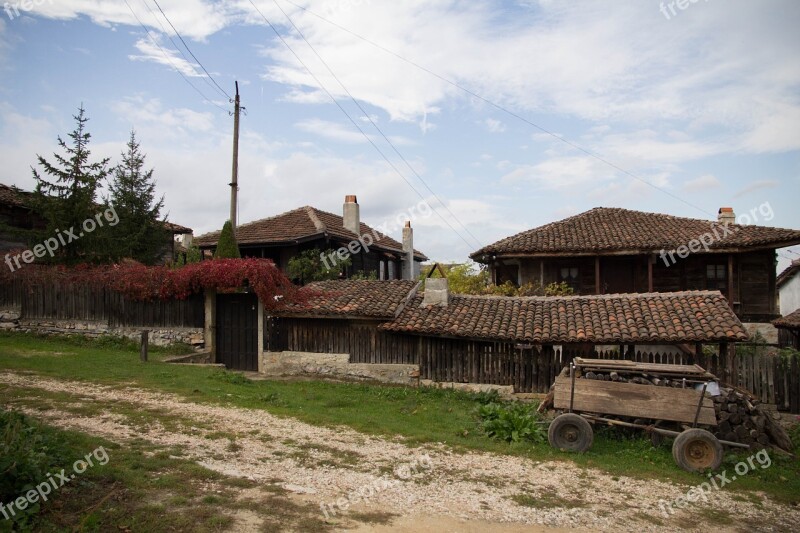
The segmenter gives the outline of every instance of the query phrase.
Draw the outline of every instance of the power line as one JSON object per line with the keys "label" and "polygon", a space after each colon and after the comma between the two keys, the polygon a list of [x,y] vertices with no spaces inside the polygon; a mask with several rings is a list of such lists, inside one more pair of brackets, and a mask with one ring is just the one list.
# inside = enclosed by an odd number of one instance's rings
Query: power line
{"label": "power line", "polygon": [[[391,161],[386,155],[364,131],[341,104],[302,60],[299,56],[286,41],[277,29],[261,11],[252,0],[249,1],[258,14],[262,17],[280,40],[292,54],[299,63],[309,74],[319,86],[365,138],[369,142],[388,164],[409,186],[418,196],[424,200],[425,198]],[[432,209],[459,237],[470,249],[472,246],[436,209],[432,207]]]}
{"label": "power line", "polygon": [[316,50],[312,44],[307,40],[302,32],[276,0],[273,0],[274,3],[287,19],[295,30],[316,56],[326,68],[331,75],[338,83],[342,89],[359,109],[384,140],[409,169],[450,215],[478,245],[479,248],[483,246],[481,242],[459,219],[447,206],[436,193],[432,190],[421,176],[401,153],[375,122],[371,116],[345,86],[338,76],[333,71],[329,65]]}
{"label": "power line", "polygon": [[153,0],[153,1],[161,13],[180,40],[186,48],[189,53],[208,76],[220,92],[231,101],[232,99],[230,95],[222,88],[199,60],[192,52],[181,35],[164,12],[157,0]]}
{"label": "power line", "polygon": [[150,40],[161,52],[176,72],[178,72],[185,81],[205,100],[218,108],[227,114],[228,110],[222,107],[212,100],[207,97],[202,91],[193,84],[190,80],[175,64],[172,60],[172,58],[164,49],[153,37],[149,29],[144,24],[132,8],[128,1],[129,0],[124,0],[127,6]]}
{"label": "power line", "polygon": [[167,30],[155,12],[146,0],[141,0],[141,1],[149,11],[164,33],[169,39],[173,46],[181,55],[198,78],[202,78],[209,87],[213,90],[217,90],[208,77],[199,73],[195,67],[195,65],[178,45]]}
{"label": "power line", "polygon": [[618,171],[659,191],[713,218],[715,215],[696,205],[668,191],[633,173],[565,138],[545,128],[493,101],[409,59],[363,36],[320,15],[313,11],[290,0],[283,0],[288,3],[351,35],[417,68],[458,89],[527,124]]}

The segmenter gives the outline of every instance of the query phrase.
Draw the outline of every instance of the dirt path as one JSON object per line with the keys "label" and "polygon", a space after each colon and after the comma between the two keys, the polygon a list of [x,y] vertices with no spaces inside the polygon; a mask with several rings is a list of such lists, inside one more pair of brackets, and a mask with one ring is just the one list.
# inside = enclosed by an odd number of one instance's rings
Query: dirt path
{"label": "dirt path", "polygon": [[[181,447],[187,457],[214,471],[280,485],[296,494],[297,498],[320,505],[320,515],[327,513],[332,522],[345,526],[348,515],[380,511],[398,515],[389,526],[364,525],[358,531],[541,531],[555,529],[657,531],[687,529],[728,531],[738,526],[745,530],[792,531],[800,519],[800,510],[777,504],[762,496],[757,503],[724,490],[711,493],[708,503],[700,502],[666,517],[659,506],[659,500],[671,501],[686,494],[686,486],[614,476],[562,462],[539,463],[522,458],[483,453],[454,453],[444,445],[409,447],[402,440],[371,437],[346,428],[319,428],[291,418],[280,418],[263,411],[195,404],[172,395],[131,388],[122,389],[8,372],[0,373],[0,382],[13,387],[18,398],[35,398],[37,390],[70,394],[76,405],[92,405],[96,414],[78,417],[64,405],[46,411],[27,409],[29,414],[57,426],[94,434],[122,444],[133,438],[143,438],[157,445]],[[127,414],[132,406],[153,416],[132,418]]]}

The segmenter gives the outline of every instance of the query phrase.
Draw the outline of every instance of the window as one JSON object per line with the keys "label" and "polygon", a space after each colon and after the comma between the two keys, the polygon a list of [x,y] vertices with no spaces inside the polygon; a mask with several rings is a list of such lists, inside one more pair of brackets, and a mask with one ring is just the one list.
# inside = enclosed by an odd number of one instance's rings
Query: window
{"label": "window", "polygon": [[559,282],[564,282],[568,284],[575,292],[575,294],[580,294],[579,267],[561,267],[559,270]]}
{"label": "window", "polygon": [[718,290],[725,294],[727,293],[727,265],[721,264],[707,264],[706,285],[707,290]]}

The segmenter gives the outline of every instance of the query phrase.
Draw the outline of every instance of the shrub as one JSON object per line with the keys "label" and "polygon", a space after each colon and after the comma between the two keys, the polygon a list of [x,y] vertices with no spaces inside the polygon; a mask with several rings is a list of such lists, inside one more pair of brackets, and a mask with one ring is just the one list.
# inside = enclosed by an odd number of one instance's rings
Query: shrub
{"label": "shrub", "polygon": [[478,407],[478,415],[481,420],[481,428],[487,436],[509,442],[529,441],[539,443],[546,441],[545,425],[538,423],[541,421],[535,410],[536,404],[512,403],[507,404],[495,403],[489,403]]}
{"label": "shrub", "polygon": [[[23,414],[11,411],[0,411],[0,503],[7,503],[20,497],[44,480],[58,458],[58,448]],[[40,501],[30,505],[24,510],[14,509],[15,514],[11,519],[19,529],[27,529],[33,518],[40,511]]]}
{"label": "shrub", "polygon": [[226,221],[219,236],[216,250],[214,254],[214,259],[237,259],[241,257],[238,245],[230,221]]}

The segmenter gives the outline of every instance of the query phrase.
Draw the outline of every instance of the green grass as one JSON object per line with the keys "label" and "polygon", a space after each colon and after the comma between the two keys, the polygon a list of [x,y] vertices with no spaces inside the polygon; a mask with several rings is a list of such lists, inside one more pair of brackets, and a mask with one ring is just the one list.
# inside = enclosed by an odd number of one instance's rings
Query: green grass
{"label": "green grass", "polygon": [[[121,387],[134,386],[152,390],[171,392],[193,402],[259,409],[281,416],[291,416],[312,424],[326,426],[344,425],[364,433],[399,438],[411,445],[445,443],[458,451],[479,450],[527,457],[533,460],[571,461],[581,467],[594,467],[614,475],[624,475],[642,479],[659,479],[694,485],[706,480],[705,475],[685,473],[674,464],[668,444],[655,450],[645,439],[627,439],[604,427],[597,432],[593,448],[581,456],[552,450],[547,444],[521,442],[509,444],[489,438],[480,431],[475,413],[480,399],[476,395],[439,389],[382,386],[356,383],[278,380],[249,380],[240,374],[209,367],[170,365],[160,362],[164,354],[155,353],[149,363],[139,363],[136,347],[97,345],[92,342],[39,337],[15,333],[0,333],[0,368],[34,372],[41,375]],[[772,454],[772,467],[751,472],[725,488],[731,491],[763,491],[782,502],[797,504],[800,500],[800,461]],[[746,455],[726,460],[725,466],[729,471]]]}

